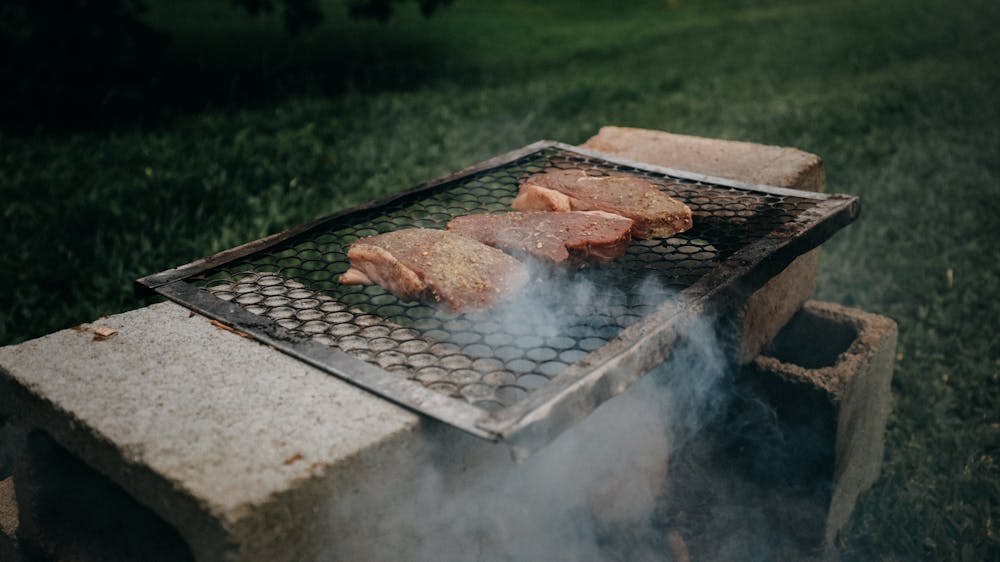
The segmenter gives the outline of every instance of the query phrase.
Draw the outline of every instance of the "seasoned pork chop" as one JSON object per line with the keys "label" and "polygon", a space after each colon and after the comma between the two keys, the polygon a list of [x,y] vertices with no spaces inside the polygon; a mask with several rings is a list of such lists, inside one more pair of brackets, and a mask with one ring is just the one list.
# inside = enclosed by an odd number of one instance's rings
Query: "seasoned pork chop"
{"label": "seasoned pork chop", "polygon": [[636,238],[663,238],[690,229],[692,225],[692,214],[690,209],[681,202],[663,193],[651,182],[634,176],[621,175],[599,176],[588,176],[583,170],[554,170],[533,175],[522,182],[519,192],[512,205],[514,209],[521,211],[546,211],[597,210],[617,214],[634,220],[631,235]]}
{"label": "seasoned pork chop", "polygon": [[559,264],[568,265],[581,265],[588,262],[606,262],[621,256],[626,252],[631,238],[630,233],[633,221],[621,216],[601,211],[554,212],[540,212],[468,215],[455,218],[447,224],[449,231],[461,234],[517,255],[527,254]]}
{"label": "seasoned pork chop", "polygon": [[417,228],[401,230],[359,239],[351,245],[348,254],[352,267],[340,277],[341,284],[360,284],[375,283],[404,300],[420,300],[437,304],[449,312],[463,312],[468,310],[491,307],[526,284],[530,276],[523,264],[499,250],[467,237],[447,231]]}

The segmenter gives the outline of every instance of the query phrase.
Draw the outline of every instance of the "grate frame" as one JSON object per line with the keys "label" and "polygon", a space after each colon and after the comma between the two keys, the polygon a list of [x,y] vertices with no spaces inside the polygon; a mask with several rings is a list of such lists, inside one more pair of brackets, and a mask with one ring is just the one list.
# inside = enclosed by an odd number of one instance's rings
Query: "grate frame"
{"label": "grate frame", "polygon": [[[683,336],[683,325],[719,308],[735,307],[799,255],[817,246],[856,218],[861,208],[857,197],[837,194],[821,194],[731,180],[642,163],[552,141],[539,141],[403,192],[307,223],[136,281],[137,290],[156,293],[225,324],[279,350],[413,410],[438,419],[481,438],[508,442],[520,458],[546,443],[594,410],[601,403],[625,390],[668,357],[675,341]],[[750,233],[752,216],[770,214],[765,229],[745,236],[749,242],[738,247],[717,249],[712,257],[686,273],[673,296],[629,313],[632,320],[581,353],[575,353],[541,385],[521,395],[518,400],[490,409],[451,395],[373,363],[372,358],[320,342],[299,328],[252,311],[256,308],[235,302],[236,286],[242,281],[226,270],[268,252],[336,229],[340,225],[379,218],[410,203],[428,200],[476,178],[528,159],[578,163],[599,170],[639,174],[683,187],[683,193],[670,193],[695,208],[695,228],[710,218],[715,229],[740,228]],[[720,193],[763,201],[793,200],[790,212],[763,207],[737,214],[717,203]],[[318,289],[297,282],[284,290],[311,290],[336,311],[348,306]],[[211,286],[207,280],[218,271],[228,272],[231,283]],[[368,321],[380,327],[378,314],[367,314]],[[664,257],[648,252],[640,258],[650,261]],[[664,251],[664,242],[652,242],[645,245]],[[632,244],[643,253],[643,240]]]}

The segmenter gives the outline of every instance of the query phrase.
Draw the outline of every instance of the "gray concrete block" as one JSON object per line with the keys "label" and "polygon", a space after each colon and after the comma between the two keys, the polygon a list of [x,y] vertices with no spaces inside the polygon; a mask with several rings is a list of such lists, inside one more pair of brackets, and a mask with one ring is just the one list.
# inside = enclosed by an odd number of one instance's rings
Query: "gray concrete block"
{"label": "gray concrete block", "polygon": [[65,330],[15,346],[0,348],[0,409],[24,427],[41,428],[70,453],[109,478],[180,531],[198,559],[296,559],[302,519],[308,519],[331,500],[320,492],[331,478],[349,482],[353,468],[376,457],[358,457],[409,436],[419,427],[419,417],[331,376],[255,342],[215,327],[206,319],[176,305],[165,303],[99,320],[93,324],[118,330],[102,342],[90,328]]}
{"label": "gray concrete block", "polygon": [[[808,301],[774,342],[774,347],[755,359],[753,365],[758,374],[774,388],[776,380],[785,383],[780,401],[787,402],[807,396],[820,396],[831,404],[836,430],[832,493],[824,533],[825,542],[830,545],[849,519],[859,496],[874,484],[882,467],[886,423],[891,407],[891,380],[895,359],[897,336],[896,322],[886,317],[831,303]],[[812,408],[819,416],[823,409]]]}
{"label": "gray concrete block", "polygon": [[825,179],[822,161],[818,156],[798,149],[719,139],[712,139],[645,129],[606,126],[582,145],[586,148],[626,157],[633,160],[746,182],[787,187],[817,192],[823,190]]}
{"label": "gray concrete block", "polygon": [[[818,192],[824,191],[825,175],[822,160],[817,156],[797,149],[683,135],[651,130],[606,126],[582,145],[586,148],[624,157],[632,160],[740,181]],[[773,338],[815,290],[818,271],[819,253],[815,250],[801,256],[752,295],[738,313],[740,318],[740,341],[737,355],[742,364],[749,363]]]}

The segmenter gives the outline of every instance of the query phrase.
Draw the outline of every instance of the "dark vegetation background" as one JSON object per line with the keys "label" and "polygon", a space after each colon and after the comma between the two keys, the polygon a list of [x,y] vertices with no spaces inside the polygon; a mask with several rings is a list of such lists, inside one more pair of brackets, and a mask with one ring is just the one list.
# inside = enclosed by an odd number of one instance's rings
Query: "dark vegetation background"
{"label": "dark vegetation background", "polygon": [[419,2],[369,2],[368,9],[395,8],[386,21],[347,18],[350,2],[293,2],[324,16],[290,23],[283,3],[236,1],[257,15],[223,0],[155,2],[67,1],[65,17],[37,18],[35,2],[25,0],[0,7],[0,202],[0,344],[10,344],[146,303],[132,295],[132,280],[435,177],[541,138],[581,143],[606,123],[797,147],[824,156],[830,191],[860,194],[865,208],[860,220],[825,246],[819,298],[860,306],[899,321],[900,342],[883,478],[862,500],[843,545],[847,558],[885,560],[998,560],[1000,549],[996,528],[1000,495],[1000,300],[1000,100],[1000,4],[992,0],[843,0],[688,0],[611,2],[458,0],[425,19]]}

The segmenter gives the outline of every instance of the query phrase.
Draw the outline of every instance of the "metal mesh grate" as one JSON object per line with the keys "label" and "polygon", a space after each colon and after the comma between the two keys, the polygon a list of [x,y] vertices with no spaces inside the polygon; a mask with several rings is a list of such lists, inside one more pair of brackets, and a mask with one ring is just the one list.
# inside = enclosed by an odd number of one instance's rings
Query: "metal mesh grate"
{"label": "metal mesh grate", "polygon": [[[510,406],[619,334],[622,330],[698,279],[735,252],[764,236],[781,236],[798,216],[817,205],[817,200],[734,188],[676,177],[614,163],[564,150],[551,148],[410,196],[373,210],[355,213],[272,247],[228,263],[190,280],[220,298],[274,321],[292,334],[345,352],[440,393],[492,411]],[[499,309],[452,316],[420,303],[404,302],[377,286],[340,286],[338,276],[349,268],[348,245],[362,237],[410,227],[444,228],[449,220],[460,215],[508,211],[521,181],[531,174],[553,168],[582,169],[592,175],[627,172],[652,180],[662,191],[687,203],[694,213],[694,229],[669,239],[633,241],[626,256],[609,264],[552,276],[533,284],[519,299]],[[544,301],[545,314],[530,314]]]}
{"label": "metal mesh grate", "polygon": [[[505,440],[519,457],[540,446],[587,415],[603,401],[623,391],[671,354],[687,323],[710,311],[729,311],[799,255],[815,247],[856,217],[860,206],[853,196],[816,194],[742,183],[628,161],[550,141],[541,141],[379,202],[352,209],[138,280],[136,284],[224,322],[273,347],[389,399],[483,438]],[[489,310],[455,316],[418,303],[404,302],[376,286],[341,286],[338,277],[350,267],[346,253],[352,242],[369,235],[410,227],[442,228],[456,215],[507,211],[522,179],[550,168],[581,169],[592,175],[623,173],[643,176],[694,210],[694,229],[669,239],[633,241],[626,255],[611,263],[571,272],[547,272],[508,302]]]}

